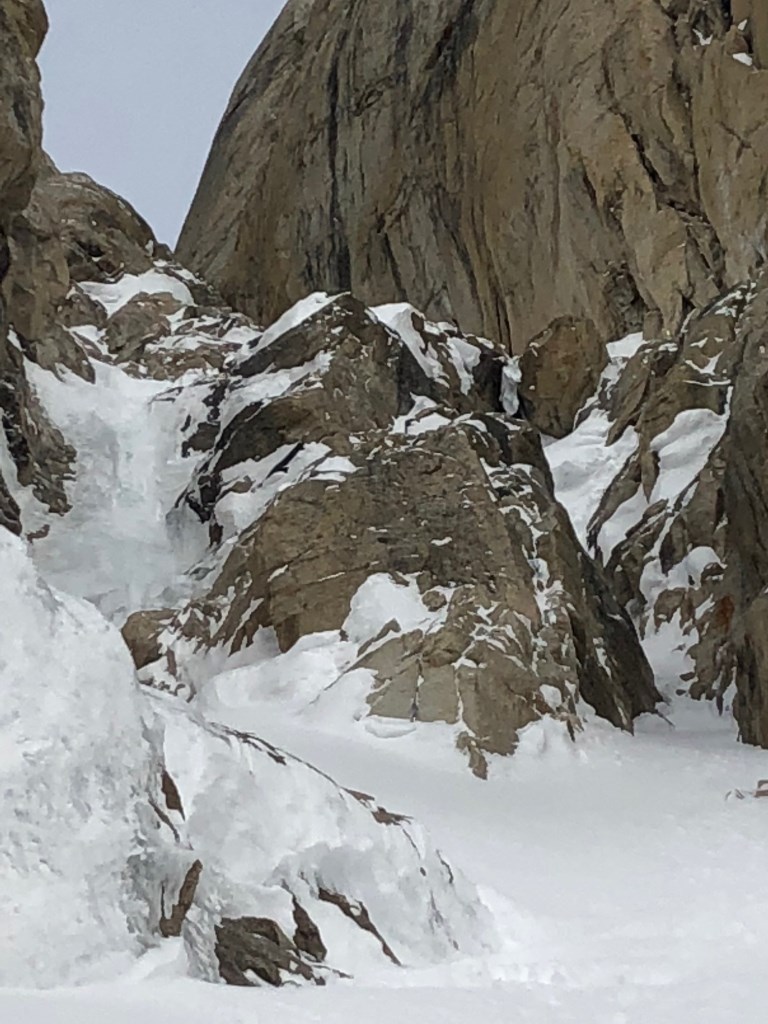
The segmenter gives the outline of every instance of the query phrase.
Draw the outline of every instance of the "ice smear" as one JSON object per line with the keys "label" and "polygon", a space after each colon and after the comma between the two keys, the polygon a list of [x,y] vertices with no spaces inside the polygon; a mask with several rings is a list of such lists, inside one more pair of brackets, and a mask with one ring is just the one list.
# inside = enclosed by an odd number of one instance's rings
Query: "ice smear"
{"label": "ice smear", "polygon": [[95,385],[64,371],[59,378],[30,364],[29,376],[53,422],[77,451],[74,480],[68,487],[73,510],[64,517],[51,517],[49,535],[35,544],[35,559],[48,579],[66,592],[92,600],[107,616],[119,618],[140,607],[152,607],[172,602],[177,587],[183,588],[182,573],[203,552],[207,540],[191,515],[180,522],[169,516],[192,471],[194,459],[181,457],[182,424],[201,400],[190,387],[179,394],[166,383],[132,377],[118,367],[94,361]]}

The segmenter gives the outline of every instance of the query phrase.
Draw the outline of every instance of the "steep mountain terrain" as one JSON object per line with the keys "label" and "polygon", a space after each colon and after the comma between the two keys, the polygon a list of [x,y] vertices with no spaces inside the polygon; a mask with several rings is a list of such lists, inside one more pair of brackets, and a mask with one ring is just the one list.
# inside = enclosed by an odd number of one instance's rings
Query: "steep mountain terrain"
{"label": "steep mountain terrain", "polygon": [[[180,242],[180,256],[215,282],[229,300],[256,315],[276,315],[308,288],[347,289],[370,301],[407,299],[438,318],[456,319],[521,355],[520,413],[544,434],[562,442],[548,454],[567,461],[565,476],[593,474],[593,459],[611,464],[614,475],[575,492],[574,516],[584,518],[585,503],[596,515],[580,540],[608,572],[613,595],[638,623],[651,655],[681,634],[678,670],[665,683],[721,701],[733,686],[742,737],[768,745],[762,603],[768,575],[762,561],[765,508],[763,377],[766,143],[768,22],[762,5],[746,0],[644,0],[618,5],[597,0],[554,0],[550,3],[444,2],[426,5],[313,3],[291,1],[244,72],[222,122]],[[608,365],[605,346],[632,331],[646,342],[625,366]],[[556,492],[567,505],[568,483]],[[600,421],[599,444],[590,431]]]}
{"label": "steep mountain terrain", "polygon": [[[37,55],[47,24],[37,1],[0,5],[0,873],[0,986],[30,989],[121,980],[107,1004],[0,992],[9,1016],[146,1014],[135,981],[160,984],[163,1019],[251,1019],[234,996],[196,994],[181,978],[245,987],[318,986],[345,993],[338,1002],[258,1004],[301,1021],[399,1014],[496,1020],[608,1021],[684,1021],[719,970],[736,980],[719,1020],[752,1019],[751,957],[768,938],[766,900],[753,890],[765,855],[762,804],[741,800],[768,771],[765,752],[735,742],[768,748],[767,276],[763,268],[767,18],[750,0],[610,4],[593,0],[507,5],[485,0],[385,5],[292,0],[236,87],[176,255],[125,201],[83,174],[61,174],[42,151]],[[425,990],[409,1004],[392,991]]]}
{"label": "steep mountain terrain", "polygon": [[262,334],[253,324],[223,306],[211,289],[169,261],[145,223],[120,199],[81,175],[60,175],[40,151],[40,97],[33,57],[45,31],[42,9],[4,4],[3,119],[13,131],[3,152],[3,333],[0,342],[3,426],[0,460],[2,511],[0,784],[0,903],[5,923],[0,950],[0,978],[4,984],[46,986],[112,977],[162,941],[182,940],[184,969],[195,977],[240,985],[281,984],[287,977],[323,984],[368,962],[429,963],[494,946],[495,924],[475,891],[409,820],[378,805],[371,795],[339,787],[325,774],[245,731],[207,720],[193,704],[139,685],[128,649],[118,629],[131,612],[189,599],[220,555],[201,529],[205,516],[191,496],[202,477],[202,460],[217,438],[215,397],[237,387],[238,371]]}
{"label": "steep mountain terrain", "polygon": [[216,283],[230,302],[258,317],[273,318],[309,290],[352,290],[367,303],[407,299],[438,320],[457,318],[463,327],[520,350],[562,315],[594,328],[605,342],[647,325],[663,337],[677,331],[685,315],[749,276],[765,258],[766,131],[768,25],[761,0],[519,0],[440,0],[416,6],[406,0],[381,5],[374,0],[291,0],[235,88],[179,244],[180,258]]}

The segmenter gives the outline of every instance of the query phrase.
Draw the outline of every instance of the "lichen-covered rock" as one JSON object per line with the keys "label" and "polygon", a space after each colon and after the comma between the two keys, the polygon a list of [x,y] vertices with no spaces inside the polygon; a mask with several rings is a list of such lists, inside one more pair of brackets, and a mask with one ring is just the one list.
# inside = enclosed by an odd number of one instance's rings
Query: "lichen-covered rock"
{"label": "lichen-covered rock", "polygon": [[242,75],[230,100],[180,242],[180,258],[219,286],[230,303],[260,318],[271,319],[309,291],[350,289],[367,303],[408,299],[436,320],[450,318],[517,351],[561,316],[593,322],[602,341],[642,327],[650,311],[666,336],[674,335],[687,312],[711,303],[724,289],[745,279],[764,259],[766,223],[763,199],[768,153],[763,123],[768,95],[765,15],[758,0],[674,0],[610,3],[605,0],[440,0],[429,4],[291,0]]}

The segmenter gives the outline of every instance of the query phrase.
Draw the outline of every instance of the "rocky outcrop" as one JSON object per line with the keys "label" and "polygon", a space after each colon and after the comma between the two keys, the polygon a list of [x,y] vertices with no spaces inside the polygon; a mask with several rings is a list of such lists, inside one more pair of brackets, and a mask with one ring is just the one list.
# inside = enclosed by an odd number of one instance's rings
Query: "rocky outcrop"
{"label": "rocky outcrop", "polygon": [[62,366],[87,377],[92,371],[81,340],[70,329],[83,325],[100,326],[105,319],[100,305],[80,286],[82,282],[102,283],[126,274],[136,276],[151,270],[156,259],[171,255],[156,242],[149,227],[127,203],[83,174],[61,174],[45,156],[27,206],[12,219],[9,230],[10,268],[3,287],[10,318],[24,351],[35,363],[49,370]]}
{"label": "rocky outcrop", "polygon": [[735,681],[737,689],[735,710],[743,739],[768,748],[768,632],[765,615],[768,580],[768,477],[766,471],[768,448],[766,389],[768,378],[768,355],[766,351],[766,333],[768,329],[768,275],[763,273],[756,286],[747,293],[737,329],[741,352],[734,383],[728,431],[724,440],[723,462],[722,509],[725,521],[727,566],[720,593],[721,631],[732,641],[722,650],[714,650],[721,686]]}
{"label": "rocky outcrop", "polygon": [[532,340],[520,358],[519,366],[521,378],[519,393],[522,414],[545,435],[563,437],[573,429],[577,414],[597,387],[608,359],[604,344],[592,321],[576,322],[567,317],[554,322],[540,335]]}
{"label": "rocky outcrop", "polygon": [[191,602],[180,607],[136,613],[123,628],[144,681],[180,693],[197,693],[195,661],[214,649],[247,662],[250,645],[265,630],[273,632],[281,652],[334,631],[341,646],[339,676],[369,678],[369,714],[390,720],[449,723],[476,772],[485,774],[487,753],[512,753],[521,728],[549,714],[578,729],[580,701],[623,729],[655,703],[657,693],[631,627],[592,562],[579,547],[565,513],[553,500],[549,472],[536,432],[502,413],[500,392],[509,361],[497,348],[445,325],[431,325],[407,305],[372,311],[350,297],[316,297],[291,312],[227,363],[225,380],[210,390],[204,421],[186,427],[206,452],[178,504],[206,524],[213,548],[204,571],[209,582]]}
{"label": "rocky outcrop", "polygon": [[[163,939],[178,938],[193,976],[207,981],[254,984],[329,978],[354,968],[356,943],[371,951],[371,928],[382,939],[381,960],[425,965],[495,947],[495,925],[473,886],[448,864],[415,823],[377,808],[302,761],[247,732],[210,724],[193,708],[140,687],[119,632],[91,604],[51,588],[32,563],[30,546],[0,529],[0,589],[4,626],[0,633],[0,686],[3,696],[0,737],[5,755],[0,763],[0,826],[4,863],[0,878],[0,907],[4,920],[0,985],[49,987],[114,976]],[[362,907],[357,924],[346,912]]]}
{"label": "rocky outcrop", "polygon": [[26,205],[35,181],[41,155],[42,116],[42,101],[39,85],[39,74],[35,61],[47,31],[47,20],[41,0],[7,0],[0,12],[0,36],[2,51],[0,67],[0,221],[6,229],[9,216]]}
{"label": "rocky outcrop", "polygon": [[[8,230],[13,216],[26,205],[36,178],[40,157],[42,101],[39,86],[39,75],[35,61],[47,28],[47,20],[41,3],[36,0],[10,0],[0,8],[0,286],[6,277],[9,265]],[[13,471],[11,461],[21,462],[21,472],[29,471],[34,462],[29,443],[30,430],[25,429],[22,393],[26,390],[19,361],[9,337],[7,312],[0,292],[0,407],[3,431],[13,435],[9,442],[10,452],[6,455],[0,450],[0,524],[16,533],[21,531],[20,511],[7,478]]]}
{"label": "rocky outcrop", "polygon": [[180,258],[219,286],[230,303],[258,317],[271,319],[312,289],[351,290],[367,303],[408,299],[434,319],[456,318],[465,327],[518,350],[562,317],[593,323],[602,341],[657,323],[665,337],[674,335],[688,311],[705,307],[727,288],[745,280],[766,256],[764,196],[768,163],[763,117],[768,95],[765,12],[758,0],[668,0],[615,4],[602,0],[444,0],[427,4],[291,0],[243,74],[226,111],[180,242]]}
{"label": "rocky outcrop", "polygon": [[751,282],[736,287],[690,319],[673,340],[643,342],[640,336],[618,345],[594,397],[585,404],[573,433],[546,449],[554,468],[558,496],[576,512],[584,500],[572,460],[578,460],[584,473],[595,467],[591,521],[583,527],[583,541],[605,566],[613,593],[635,620],[662,689],[715,700],[720,708],[733,707],[744,740],[768,747],[764,588],[768,584],[766,497],[765,335],[768,328],[768,281],[764,272]]}
{"label": "rocky outcrop", "polygon": [[601,397],[611,423],[607,445],[632,437],[632,452],[605,492],[587,533],[590,546],[606,564],[614,594],[634,615],[647,639],[661,632],[671,649],[683,646],[693,660],[686,663],[681,649],[677,659],[659,649],[657,672],[663,674],[662,660],[680,675],[662,681],[696,695],[716,696],[723,688],[711,660],[722,657],[722,596],[718,594],[728,556],[723,486],[726,443],[722,440],[729,424],[730,398],[740,357],[739,322],[749,295],[747,289],[739,289],[692,319],[673,342],[644,344],[627,362]]}
{"label": "rocky outcrop", "polygon": [[[52,973],[67,983],[100,973],[103,955],[132,957],[167,938],[178,939],[195,978],[238,985],[317,983],[352,972],[358,946],[391,969],[496,948],[496,934],[480,897],[409,819],[334,780],[216,711],[276,706],[305,725],[323,721],[390,740],[406,734],[448,740],[481,777],[546,722],[573,738],[597,716],[626,731],[658,702],[660,689],[732,704],[745,740],[768,746],[766,352],[768,277],[754,270],[764,255],[762,101],[768,22],[752,1],[607,5],[596,0],[509,5],[487,0],[386,5],[371,35],[370,0],[345,6],[293,1],[237,88],[184,236],[183,249],[245,312],[232,310],[214,287],[176,261],[127,203],[82,175],[61,175],[39,151],[39,98],[33,60],[45,23],[35,3],[2,7],[0,206],[2,302],[0,341],[0,590],[12,629],[0,630],[0,668],[9,710],[0,725],[22,758],[0,764],[0,801],[12,873],[0,880],[0,910],[11,926],[11,980],[33,981],[40,929],[67,932]],[[417,295],[433,319],[406,302],[372,307],[370,297]],[[300,129],[281,114],[299,93],[307,109]],[[289,308],[265,331],[246,314]],[[504,65],[488,58],[500,38],[512,40]],[[82,893],[84,867],[106,905]],[[493,335],[493,342],[459,328],[456,317]],[[334,287],[289,305],[318,282]]]}
{"label": "rocky outcrop", "polygon": [[317,964],[307,957],[302,957],[302,952],[274,921],[262,918],[246,917],[234,920],[225,918],[216,928],[217,943],[216,952],[221,976],[228,984],[246,986],[261,983],[277,986],[283,984],[283,979],[293,975],[305,981],[314,981],[319,984],[325,983],[322,975],[317,973]]}
{"label": "rocky outcrop", "polygon": [[[39,154],[36,177],[24,209],[9,212],[7,219],[8,263],[1,290],[3,304],[12,329],[0,352],[0,398],[7,455],[4,488],[8,493],[4,518],[19,533],[25,528],[16,503],[27,486],[43,508],[61,515],[70,508],[66,489],[76,472],[76,452],[50,420],[31,386],[29,368],[40,368],[58,375],[67,370],[92,383],[94,379],[94,356],[101,355],[94,341],[103,332],[107,349],[119,361],[136,366],[136,356],[145,354],[156,372],[165,358],[178,368],[185,359],[200,362],[201,355],[157,353],[153,362],[149,357],[153,338],[184,305],[173,294],[153,292],[153,274],[160,259],[171,255],[166,248],[158,245],[146,223],[127,203],[83,174],[61,174],[44,154]],[[210,289],[184,271],[179,278],[168,278],[170,288],[203,311],[219,300]],[[109,293],[102,303],[93,289],[118,279],[126,283]],[[142,306],[136,296],[149,291]]]}
{"label": "rocky outcrop", "polygon": [[[168,937],[179,939],[194,977],[245,984],[316,980],[353,968],[355,946],[381,938],[381,960],[428,964],[494,945],[494,926],[474,888],[447,864],[416,825],[341,788],[325,775],[245,731],[211,725],[193,708],[140,687],[124,640],[94,605],[119,616],[124,605],[112,592],[125,538],[112,531],[111,512],[128,499],[139,519],[137,547],[149,564],[142,529],[173,509],[153,506],[154,464],[173,480],[176,456],[188,482],[219,430],[206,419],[226,381],[225,367],[260,331],[226,307],[212,289],[172,261],[140,217],[118,197],[81,175],[61,175],[40,151],[40,98],[34,58],[46,25],[40,5],[10,1],[0,8],[0,492],[0,692],[0,745],[9,752],[0,765],[0,822],[4,867],[0,881],[0,915],[7,922],[0,981],[17,986],[71,984],[110,976]],[[140,447],[125,452],[125,434],[141,428],[131,411],[150,418],[155,405],[175,412],[186,401],[188,409],[178,422],[168,416],[167,459]],[[161,524],[158,556],[172,564],[174,530]],[[173,597],[194,588],[170,570],[164,587]],[[185,568],[199,569],[195,540]]]}
{"label": "rocky outcrop", "polygon": [[437,962],[463,950],[479,949],[494,944],[494,930],[488,913],[462,875],[449,867],[418,826],[397,814],[384,819],[359,795],[345,790],[311,766],[251,734],[208,723],[185,703],[146,692],[151,734],[164,770],[154,779],[153,822],[147,826],[146,851],[138,887],[162,936],[181,936],[194,977],[241,986],[303,982],[323,984],[330,978],[349,975],[355,942],[372,945],[363,932],[376,936],[383,962]]}

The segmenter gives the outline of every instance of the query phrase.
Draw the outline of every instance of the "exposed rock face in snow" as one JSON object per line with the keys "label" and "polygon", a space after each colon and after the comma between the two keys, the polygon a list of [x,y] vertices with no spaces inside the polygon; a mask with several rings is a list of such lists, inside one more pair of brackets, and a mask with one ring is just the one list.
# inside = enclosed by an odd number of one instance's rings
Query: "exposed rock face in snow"
{"label": "exposed rock face in snow", "polygon": [[[196,859],[203,866],[181,929],[193,973],[205,980],[244,983],[235,970],[252,983],[280,983],[291,976],[322,982],[337,972],[353,973],[360,962],[395,959],[403,963],[430,963],[492,946],[494,938],[491,920],[473,888],[441,859],[417,825],[391,815],[384,817],[360,795],[343,790],[322,773],[253,736],[208,723],[172,697],[162,697],[153,702],[162,724],[164,763],[174,786],[176,809],[166,807],[165,840],[173,842],[178,863],[176,890],[169,885],[165,892],[165,918]],[[345,916],[342,904],[364,906],[371,928],[366,929],[362,915]],[[262,947],[257,957],[253,935],[272,943],[280,953]]]}
{"label": "exposed rock face in snow", "polygon": [[762,555],[766,530],[766,416],[764,394],[768,282],[764,274],[751,283],[737,287],[702,312],[691,317],[675,340],[642,342],[640,335],[608,348],[612,358],[595,396],[585,405],[573,434],[547,447],[558,494],[579,521],[582,539],[605,565],[614,594],[635,618],[661,685],[733,705],[744,740],[768,746],[764,595],[768,574]]}
{"label": "exposed rock face in snow", "polygon": [[[548,469],[534,430],[500,412],[500,386],[506,358],[486,342],[461,336],[449,326],[428,324],[408,306],[369,310],[350,297],[309,299],[229,361],[186,432],[205,450],[179,503],[206,524],[213,551],[207,558],[206,581],[189,604],[132,615],[124,631],[145,681],[192,695],[204,687],[202,662],[213,650],[242,664],[261,662],[265,631],[285,653],[300,641],[328,646],[322,635],[335,631],[340,652],[335,679],[326,681],[334,695],[348,693],[348,716],[360,715],[360,680],[366,679],[370,714],[406,722],[448,722],[477,772],[486,771],[484,753],[511,753],[521,728],[550,713],[578,728],[578,704],[582,698],[617,726],[629,728],[635,715],[653,708],[657,695],[632,630],[553,499]],[[253,674],[254,697],[262,684]]]}
{"label": "exposed rock face in snow", "polygon": [[[473,889],[439,857],[416,825],[384,813],[307,765],[249,735],[208,724],[175,699],[151,699],[136,683],[131,659],[117,631],[91,605],[50,589],[37,573],[20,540],[0,530],[0,593],[5,627],[0,634],[0,686],[2,690],[0,784],[0,907],[5,923],[0,944],[0,984],[44,986],[97,979],[126,969],[139,952],[167,937],[181,935],[191,973],[206,980],[231,979],[225,935],[233,919],[258,917],[277,934],[294,936],[287,949],[261,950],[260,970],[249,961],[237,983],[280,982],[294,973],[311,980],[354,969],[359,960],[384,955],[382,935],[402,962],[432,962],[494,942],[492,923]],[[365,907],[370,928],[358,917],[347,918],[334,902]]]}
{"label": "exposed rock face in snow", "polygon": [[766,330],[768,326],[768,275],[763,273],[755,289],[750,291],[737,324],[737,336],[741,349],[741,361],[737,363],[729,423],[724,442],[723,498],[724,502],[727,566],[720,593],[721,628],[730,641],[726,650],[712,650],[722,686],[735,680],[738,692],[735,708],[742,735],[748,741],[768,748],[768,679],[766,657],[767,628],[765,591],[768,586],[768,564],[766,557],[768,538],[768,478],[766,474],[768,435],[766,384],[768,380],[768,351],[766,347]]}
{"label": "exposed rock face in snow", "polygon": [[437,320],[455,316],[462,326],[520,350],[562,315],[593,322],[604,341],[642,327],[646,313],[673,334],[691,307],[701,308],[749,275],[764,257],[766,221],[763,200],[768,154],[763,122],[768,96],[764,4],[740,1],[745,24],[720,0],[606,3],[602,0],[447,0],[418,4],[369,0],[350,8],[346,0],[291,0],[235,87],[180,243],[181,258],[220,287],[229,301],[256,316],[272,318],[312,289],[351,290],[369,304],[406,298]]}
{"label": "exposed rock face in snow", "polygon": [[50,370],[63,365],[86,376],[90,371],[79,341],[69,333],[68,328],[98,322],[98,311],[78,282],[106,279],[120,272],[140,273],[151,269],[154,257],[161,255],[148,226],[128,204],[83,174],[60,174],[48,159],[44,158],[28,206],[14,217],[10,227],[10,269],[3,288],[16,333],[30,358]]}
{"label": "exposed rock face in snow", "polygon": [[[10,0],[0,9],[0,286],[8,273],[9,256],[7,235],[13,215],[27,204],[32,189],[40,160],[41,122],[42,103],[39,88],[39,77],[35,59],[43,40],[47,24],[42,4],[36,1]],[[24,399],[27,395],[19,358],[10,340],[5,305],[0,291],[0,404],[3,428],[13,450],[11,457],[20,465],[19,471],[28,475],[28,483],[34,474],[35,459],[30,450],[29,418]],[[0,526],[18,533],[21,529],[19,509],[10,492],[7,479],[9,457],[4,445],[0,444]]]}
{"label": "exposed rock face in snow", "polygon": [[0,224],[6,229],[9,215],[25,206],[34,183],[40,159],[42,101],[39,86],[39,74],[35,61],[47,29],[47,19],[41,0],[6,0],[0,12],[0,43],[2,59],[0,63]]}
{"label": "exposed rock face in snow", "polygon": [[[94,324],[70,329],[73,345],[81,338],[89,373],[43,369],[18,353],[31,389],[71,441],[76,457],[67,490],[73,508],[52,510],[26,493],[32,489],[10,468],[23,531],[32,536],[30,551],[6,530],[0,531],[2,630],[0,634],[0,676],[4,713],[0,718],[3,869],[0,896],[3,918],[13,923],[0,953],[0,980],[15,984],[46,985],[95,979],[123,971],[138,954],[166,938],[181,937],[185,967],[195,977],[243,984],[278,983],[293,978],[321,983],[372,962],[429,963],[493,945],[494,926],[474,888],[446,864],[418,828],[251,735],[211,724],[183,702],[140,689],[125,642],[91,603],[50,588],[33,565],[118,619],[152,598],[161,584],[171,596],[186,592],[180,567],[197,563],[200,548],[177,541],[184,524],[164,521],[201,456],[206,399],[215,394],[224,358],[259,332],[231,312],[194,305],[211,293],[185,271],[158,263],[150,272],[83,284],[83,295],[104,313]],[[127,309],[136,332],[127,351],[113,327]],[[55,959],[39,953],[42,932],[57,932]],[[172,462],[174,453],[188,475],[182,480]],[[167,477],[156,493],[150,482],[155,474]],[[167,448],[147,446],[167,432]]]}
{"label": "exposed rock face in snow", "polygon": [[46,24],[39,5],[6,3],[0,11],[0,223],[2,291],[0,311],[0,695],[0,917],[0,984],[47,987],[123,974],[140,955],[166,939],[179,939],[180,969],[205,980],[250,984],[324,979],[354,973],[363,963],[431,963],[494,946],[495,927],[475,888],[447,864],[416,825],[251,735],[206,721],[195,707],[140,687],[128,648],[114,622],[160,599],[180,600],[194,588],[184,571],[198,565],[207,545],[196,515],[180,499],[218,432],[216,395],[226,386],[225,364],[259,333],[254,325],[225,307],[210,288],[170,261],[140,217],[125,202],[81,175],[60,175],[40,153],[40,100],[34,58]]}
{"label": "exposed rock face in snow", "polygon": [[560,438],[572,431],[576,415],[595,390],[608,360],[604,344],[592,321],[577,322],[569,318],[561,318],[531,341],[519,361],[521,380],[519,391],[524,414],[542,433]]}

